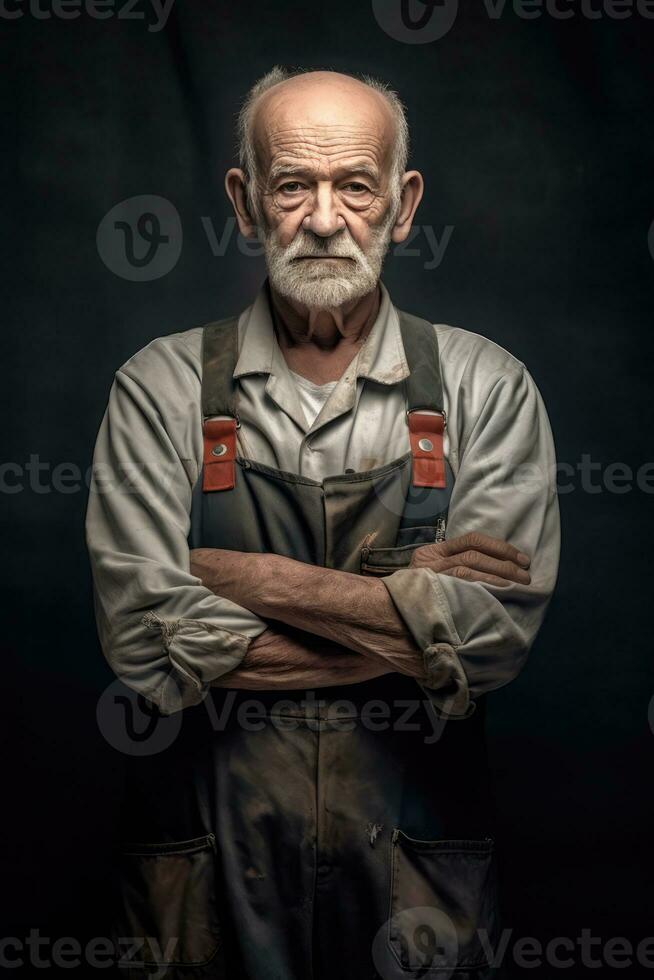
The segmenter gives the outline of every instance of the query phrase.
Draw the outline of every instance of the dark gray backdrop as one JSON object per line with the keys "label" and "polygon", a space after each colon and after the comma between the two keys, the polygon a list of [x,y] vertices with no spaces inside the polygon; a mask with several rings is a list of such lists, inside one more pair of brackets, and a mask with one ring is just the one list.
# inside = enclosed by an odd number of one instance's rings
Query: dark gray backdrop
{"label": "dark gray backdrop", "polygon": [[[101,657],[95,633],[83,537],[84,479],[114,369],[152,338],[237,311],[249,302],[263,274],[263,264],[237,241],[222,188],[223,171],[233,162],[235,112],[247,87],[274,63],[370,72],[392,83],[407,104],[412,133],[411,164],[424,172],[427,187],[410,253],[389,257],[384,277],[397,306],[487,335],[526,362],[550,412],[559,460],[575,468],[588,457],[594,492],[576,468],[561,495],[563,548],[560,584],[524,675],[489,700],[492,760],[500,812],[508,926],[519,936],[577,938],[584,927],[600,938],[652,936],[651,865],[651,673],[650,558],[651,494],[636,485],[637,470],[653,458],[649,385],[654,234],[652,94],[654,23],[636,10],[619,20],[594,0],[595,19],[571,2],[572,18],[526,18],[509,5],[496,17],[482,1],[467,3],[445,35],[428,43],[409,43],[381,25],[400,3],[342,2],[228,4],[177,0],[163,30],[142,1],[143,20],[117,16],[122,0],[107,19],[43,17],[10,0],[19,17],[0,20],[5,42],[6,175],[4,373],[6,435],[4,493],[2,670],[8,737],[3,750],[7,855],[2,876],[9,935],[105,936],[108,852],[120,795],[120,757],[100,734],[95,718],[97,700],[113,676]],[[158,195],[175,208],[183,230],[181,253],[168,274],[132,282],[119,238],[96,237],[101,220],[117,204],[138,195]],[[616,492],[606,487],[607,468],[618,462],[632,468]],[[450,236],[439,263],[429,244]],[[76,466],[66,482],[54,469],[61,462]],[[178,235],[160,253],[176,254]]]}

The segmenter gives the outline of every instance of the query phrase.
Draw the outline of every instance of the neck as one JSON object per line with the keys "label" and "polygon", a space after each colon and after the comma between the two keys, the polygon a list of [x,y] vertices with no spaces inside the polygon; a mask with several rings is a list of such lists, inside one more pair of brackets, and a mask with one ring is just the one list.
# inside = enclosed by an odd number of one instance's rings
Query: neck
{"label": "neck", "polygon": [[373,290],[359,299],[335,309],[311,309],[296,303],[281,295],[271,286],[270,293],[274,321],[279,343],[283,350],[302,345],[310,345],[324,352],[333,351],[337,348],[363,343],[378,315],[381,299],[381,291],[378,283]]}

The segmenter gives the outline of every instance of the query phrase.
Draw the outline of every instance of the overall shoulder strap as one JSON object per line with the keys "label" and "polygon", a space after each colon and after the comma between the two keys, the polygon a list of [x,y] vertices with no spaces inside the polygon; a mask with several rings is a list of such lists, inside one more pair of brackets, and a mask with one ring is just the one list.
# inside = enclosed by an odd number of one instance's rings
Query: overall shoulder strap
{"label": "overall shoulder strap", "polygon": [[233,375],[238,355],[238,315],[205,325],[203,330],[202,347],[202,374],[201,403],[204,449],[202,492],[220,491],[233,489],[235,484],[236,430],[239,425],[236,400],[236,386]]}
{"label": "overall shoulder strap", "polygon": [[424,320],[406,312],[398,310],[402,340],[409,368],[411,373],[407,380],[408,400],[407,408],[409,412],[424,409],[443,413],[443,395],[439,353],[438,339],[433,325]]}
{"label": "overall shoulder strap", "polygon": [[232,316],[219,321],[209,323],[203,328],[202,349],[202,418],[220,415],[237,416],[235,395],[236,387],[233,376],[238,356],[238,316]]}
{"label": "overall shoulder strap", "polygon": [[443,437],[446,421],[443,405],[443,391],[437,335],[433,325],[408,313],[398,310],[403,345],[410,372],[407,382],[407,416],[412,457],[412,482],[414,487],[446,487],[446,476],[443,445]]}

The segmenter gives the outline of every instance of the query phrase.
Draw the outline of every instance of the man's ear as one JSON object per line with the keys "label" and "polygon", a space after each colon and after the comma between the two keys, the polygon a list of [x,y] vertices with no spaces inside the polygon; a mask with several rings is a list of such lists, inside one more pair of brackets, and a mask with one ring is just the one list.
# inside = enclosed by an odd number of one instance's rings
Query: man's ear
{"label": "man's ear", "polygon": [[226,172],[225,181],[225,189],[234,210],[240,232],[244,238],[256,237],[256,225],[249,213],[245,186],[246,178],[244,171],[238,168],[232,168]]}
{"label": "man's ear", "polygon": [[424,182],[421,174],[417,171],[407,171],[402,177],[401,204],[400,209],[391,233],[393,242],[398,243],[405,241],[410,231],[415,213],[422,198],[424,189]]}

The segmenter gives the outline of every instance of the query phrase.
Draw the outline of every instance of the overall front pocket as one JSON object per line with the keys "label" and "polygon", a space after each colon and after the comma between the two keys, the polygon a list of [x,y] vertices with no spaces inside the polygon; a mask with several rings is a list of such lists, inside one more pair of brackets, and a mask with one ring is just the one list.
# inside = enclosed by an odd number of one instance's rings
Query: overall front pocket
{"label": "overall front pocket", "polygon": [[370,534],[361,551],[360,572],[364,575],[370,575],[383,576],[391,574],[399,569],[408,567],[413,553],[417,548],[426,544],[430,544],[437,540],[439,534],[444,533],[445,522],[444,518],[438,518],[435,525],[428,525],[399,527],[395,546],[381,548],[370,547],[366,542],[372,538]]}
{"label": "overall front pocket", "polygon": [[131,976],[136,969],[151,972],[153,968],[170,967],[199,967],[213,960],[220,946],[220,934],[217,910],[215,836],[209,834],[192,840],[154,844],[125,844],[120,849],[120,906],[114,928],[114,939],[119,965]]}
{"label": "overall front pocket", "polygon": [[390,548],[375,548],[363,547],[361,554],[361,574],[371,576],[382,576],[389,575],[402,568],[408,567],[412,554],[419,545],[416,544]]}
{"label": "overall front pocket", "polygon": [[498,919],[493,843],[492,839],[418,841],[395,829],[392,839],[391,915],[389,921],[389,946],[403,970],[426,972],[469,970],[487,966],[497,939]]}

